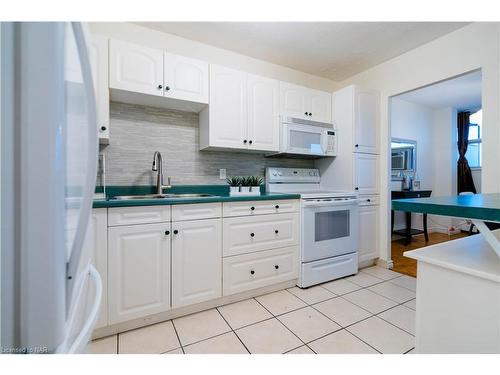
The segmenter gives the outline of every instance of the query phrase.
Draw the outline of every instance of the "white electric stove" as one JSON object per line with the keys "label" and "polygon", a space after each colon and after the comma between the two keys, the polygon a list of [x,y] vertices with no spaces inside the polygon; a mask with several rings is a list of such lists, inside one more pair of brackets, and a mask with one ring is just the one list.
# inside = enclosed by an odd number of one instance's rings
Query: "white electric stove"
{"label": "white electric stove", "polygon": [[318,169],[267,167],[266,172],[266,190],[275,193],[290,193],[301,194],[301,228],[299,260],[299,279],[298,286],[303,288],[357,273],[358,269],[358,202],[357,195],[353,192],[325,190],[321,188],[321,181],[320,174]]}

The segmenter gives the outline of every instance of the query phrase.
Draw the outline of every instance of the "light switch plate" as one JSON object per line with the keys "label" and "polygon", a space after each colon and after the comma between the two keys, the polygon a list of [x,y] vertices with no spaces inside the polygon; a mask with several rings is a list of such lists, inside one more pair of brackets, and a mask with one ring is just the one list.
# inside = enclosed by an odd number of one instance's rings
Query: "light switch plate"
{"label": "light switch plate", "polygon": [[226,178],[226,169],[219,169],[219,177],[221,180],[225,180]]}

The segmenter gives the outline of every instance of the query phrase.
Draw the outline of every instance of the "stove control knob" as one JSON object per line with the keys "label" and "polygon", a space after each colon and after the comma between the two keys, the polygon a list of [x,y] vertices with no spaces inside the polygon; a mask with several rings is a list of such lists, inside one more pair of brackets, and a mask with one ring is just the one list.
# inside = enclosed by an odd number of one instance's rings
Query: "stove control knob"
{"label": "stove control knob", "polygon": [[282,172],[278,172],[278,175],[281,176],[282,176]]}
{"label": "stove control knob", "polygon": [[272,174],[274,175],[272,176],[277,176],[277,172],[275,171],[274,170]]}

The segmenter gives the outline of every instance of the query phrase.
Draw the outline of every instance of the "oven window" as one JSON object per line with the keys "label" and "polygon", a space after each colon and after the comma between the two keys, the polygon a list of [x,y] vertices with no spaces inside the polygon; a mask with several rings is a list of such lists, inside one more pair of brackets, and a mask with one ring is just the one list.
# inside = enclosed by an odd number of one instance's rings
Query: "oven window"
{"label": "oven window", "polygon": [[313,153],[322,153],[323,151],[321,145],[321,133],[310,132],[295,130],[290,130],[289,136],[290,138],[290,146],[294,149],[304,149],[309,151]]}
{"label": "oven window", "polygon": [[343,210],[341,211],[333,211],[319,212],[315,213],[315,240],[316,242],[335,239],[350,236],[350,230],[349,226],[350,222],[350,215],[349,210]]}

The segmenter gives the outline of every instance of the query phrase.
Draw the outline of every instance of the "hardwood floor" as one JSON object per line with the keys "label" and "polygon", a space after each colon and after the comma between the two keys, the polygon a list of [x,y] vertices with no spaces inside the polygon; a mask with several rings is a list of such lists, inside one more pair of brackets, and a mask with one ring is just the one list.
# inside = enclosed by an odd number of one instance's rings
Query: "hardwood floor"
{"label": "hardwood floor", "polygon": [[408,245],[404,245],[404,239],[394,240],[391,244],[391,256],[394,264],[393,271],[402,273],[411,276],[416,277],[417,273],[417,261],[403,256],[403,253],[408,250],[413,250],[427,246],[456,239],[467,236],[467,233],[460,233],[449,236],[446,234],[434,232],[436,233],[429,233],[429,242],[426,243],[423,235],[420,235],[412,237],[412,242]]}

